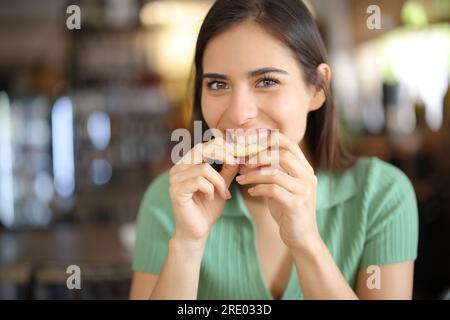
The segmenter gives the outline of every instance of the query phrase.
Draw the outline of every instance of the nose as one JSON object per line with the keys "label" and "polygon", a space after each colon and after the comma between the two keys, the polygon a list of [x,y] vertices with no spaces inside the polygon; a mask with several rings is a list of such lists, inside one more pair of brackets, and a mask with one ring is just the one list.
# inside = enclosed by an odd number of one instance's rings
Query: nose
{"label": "nose", "polygon": [[256,101],[253,96],[249,91],[244,88],[236,88],[233,92],[231,98],[230,104],[228,110],[228,115],[229,119],[234,125],[239,126],[243,125],[250,120],[256,118],[258,114],[258,109]]}

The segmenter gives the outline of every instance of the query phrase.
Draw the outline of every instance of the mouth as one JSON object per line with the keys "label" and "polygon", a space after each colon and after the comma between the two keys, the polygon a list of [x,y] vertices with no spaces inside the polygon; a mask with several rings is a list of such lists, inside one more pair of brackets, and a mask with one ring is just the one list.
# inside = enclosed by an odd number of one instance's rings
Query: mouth
{"label": "mouth", "polygon": [[226,135],[227,141],[229,141],[233,148],[233,157],[246,157],[255,155],[269,148],[269,139],[272,129],[262,128],[257,129],[249,129],[245,130],[241,129],[226,129]]}

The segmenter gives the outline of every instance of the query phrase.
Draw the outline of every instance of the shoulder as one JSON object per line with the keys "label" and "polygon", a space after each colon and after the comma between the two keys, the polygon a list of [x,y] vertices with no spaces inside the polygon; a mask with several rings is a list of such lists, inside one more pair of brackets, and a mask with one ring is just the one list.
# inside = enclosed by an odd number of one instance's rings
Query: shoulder
{"label": "shoulder", "polygon": [[365,239],[364,250],[361,260],[361,266],[387,264],[413,260],[417,257],[418,231],[418,210],[415,192],[411,182],[405,173],[395,166],[377,158],[361,158],[353,169],[356,176],[362,216],[365,222]]}
{"label": "shoulder", "polygon": [[170,204],[169,189],[169,171],[167,170],[158,175],[149,185],[146,190],[144,196],[144,200],[143,198],[144,203],[149,202],[148,204],[157,205],[162,205],[167,204],[168,200]]}
{"label": "shoulder", "polygon": [[356,170],[359,175],[368,175],[372,178],[380,178],[383,176],[388,179],[397,178],[400,176],[406,176],[400,169],[393,165],[387,162],[376,157],[361,157],[354,166],[354,170]]}
{"label": "shoulder", "polygon": [[142,199],[137,219],[136,230],[136,237],[133,255],[133,269],[137,271],[141,271],[155,274],[159,274],[163,264],[167,251],[167,246],[175,227],[172,215],[172,208],[168,189],[169,187],[169,176],[168,172],[163,172],[154,179],[149,185]]}
{"label": "shoulder", "polygon": [[385,195],[391,193],[414,195],[414,190],[411,182],[403,171],[391,164],[375,157],[361,157],[352,170],[357,182],[358,189],[363,191],[364,195],[367,200],[378,195]]}
{"label": "shoulder", "polygon": [[417,201],[415,192],[412,183],[405,173],[393,165],[374,157],[368,158],[361,158],[353,169],[356,178],[359,197],[362,206],[362,210],[366,215],[369,226],[382,225],[396,220],[403,224],[412,226],[416,224],[418,215]]}
{"label": "shoulder", "polygon": [[138,219],[138,224],[148,224],[153,222],[151,221],[156,221],[170,228],[173,223],[172,214],[172,206],[169,193],[169,171],[165,171],[156,177],[149,185],[145,192],[139,208]]}

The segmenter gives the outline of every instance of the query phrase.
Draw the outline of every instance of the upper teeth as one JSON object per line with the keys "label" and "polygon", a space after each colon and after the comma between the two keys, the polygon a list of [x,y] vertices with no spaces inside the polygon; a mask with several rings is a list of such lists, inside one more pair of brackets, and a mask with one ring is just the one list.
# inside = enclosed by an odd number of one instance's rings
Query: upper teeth
{"label": "upper teeth", "polygon": [[247,143],[251,144],[256,143],[257,143],[258,137],[256,134],[252,134],[246,137],[247,139]]}
{"label": "upper teeth", "polygon": [[227,135],[231,140],[231,142],[235,142],[239,144],[255,144],[259,142],[260,143],[263,141],[267,141],[268,133],[269,135],[269,130],[259,130],[256,132],[252,129],[250,133],[246,134],[241,131],[242,132],[238,132],[230,130],[228,132],[227,130]]}
{"label": "upper teeth", "polygon": [[235,141],[237,141],[237,143],[242,144],[246,143],[245,142],[245,136],[241,135],[240,135],[236,137],[235,136]]}

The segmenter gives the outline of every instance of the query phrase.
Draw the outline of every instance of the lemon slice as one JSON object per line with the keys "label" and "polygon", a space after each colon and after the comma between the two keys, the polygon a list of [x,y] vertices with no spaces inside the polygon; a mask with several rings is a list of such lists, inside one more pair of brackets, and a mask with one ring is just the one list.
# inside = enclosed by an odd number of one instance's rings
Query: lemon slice
{"label": "lemon slice", "polygon": [[257,143],[252,143],[254,144],[235,144],[233,152],[233,156],[236,157],[243,157],[252,156],[257,154],[267,149],[268,149],[268,147],[267,143],[262,145]]}

